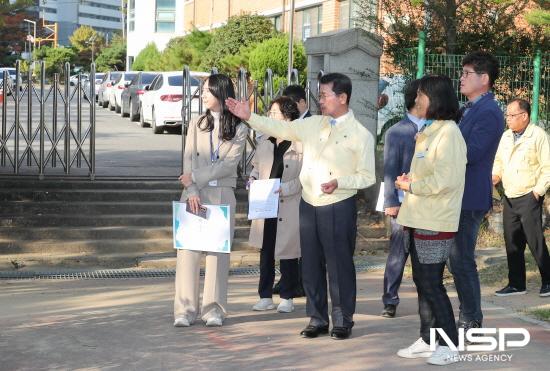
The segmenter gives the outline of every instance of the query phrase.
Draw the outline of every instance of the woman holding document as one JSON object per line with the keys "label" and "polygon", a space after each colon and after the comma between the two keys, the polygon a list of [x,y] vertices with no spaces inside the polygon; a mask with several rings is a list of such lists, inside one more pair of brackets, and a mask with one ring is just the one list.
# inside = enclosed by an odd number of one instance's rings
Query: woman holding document
{"label": "woman holding document", "polygon": [[[279,258],[281,275],[280,286],[280,293],[281,301],[277,308],[278,312],[289,313],[294,310],[293,299],[298,282],[299,274],[298,258],[300,257],[299,214],[299,206],[301,195],[301,187],[299,176],[302,164],[302,152],[300,143],[287,141],[270,137],[261,140],[258,144],[252,163],[253,167],[250,178],[250,182],[259,179],[280,179],[278,214],[278,218],[259,219],[253,220],[249,240],[249,244],[261,249],[260,254],[260,277],[258,289],[260,300],[253,306],[253,310],[261,311],[276,309],[272,299],[275,274],[275,258]],[[298,119],[300,115],[296,103],[289,98],[283,96],[272,101],[269,108],[269,117],[280,120],[291,121]]]}
{"label": "woman holding document", "polygon": [[[221,74],[214,74],[209,77],[203,86],[202,98],[206,113],[190,123],[188,130],[184,155],[184,173],[178,178],[185,188],[180,199],[187,202],[191,212],[198,214],[201,204],[230,205],[231,239],[234,232],[234,218],[236,202],[234,192],[237,176],[237,167],[241,158],[248,130],[247,126],[227,110],[225,103],[226,98],[235,96],[233,84],[230,78]],[[221,326],[226,315],[228,277],[230,258],[228,253],[206,252],[205,281],[201,308],[199,308],[199,288],[201,251],[179,249],[177,253],[174,310],[174,327],[187,327],[194,323],[200,312],[201,318],[207,326]]]}
{"label": "woman holding document", "polygon": [[[409,174],[398,176],[395,182],[396,188],[405,191],[405,197],[398,214],[397,223],[408,228],[410,241],[409,248],[412,265],[413,279],[417,288],[420,320],[420,338],[410,346],[398,351],[397,355],[404,358],[413,358],[426,357],[429,364],[442,365],[458,362],[458,353],[454,347],[459,344],[452,306],[443,283],[443,273],[458,227],[465,181],[466,157],[466,144],[458,127],[454,121],[458,108],[458,101],[451,80],[444,76],[425,76],[420,81],[416,99],[419,116],[426,119],[424,126],[417,135],[414,154]],[[438,344],[434,352],[430,348],[430,328],[440,328],[448,335],[439,337]]]}

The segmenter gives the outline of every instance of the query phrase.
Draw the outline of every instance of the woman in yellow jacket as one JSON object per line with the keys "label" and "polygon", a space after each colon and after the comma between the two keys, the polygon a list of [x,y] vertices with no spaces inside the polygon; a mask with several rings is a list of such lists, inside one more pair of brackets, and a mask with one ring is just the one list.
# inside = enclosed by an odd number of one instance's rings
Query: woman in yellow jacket
{"label": "woman in yellow jacket", "polygon": [[[398,356],[406,358],[427,357],[430,364],[445,365],[458,361],[458,352],[455,347],[458,343],[458,336],[452,306],[443,284],[443,273],[458,226],[465,180],[466,154],[466,144],[457,125],[453,120],[458,110],[458,101],[451,80],[444,76],[425,76],[420,81],[416,102],[426,123],[417,136],[414,155],[410,173],[398,177],[395,183],[397,188],[406,192],[404,200],[398,214],[397,222],[408,228],[410,241],[409,247],[413,271],[413,279],[417,288],[421,326],[419,339],[409,347],[398,351]],[[433,353],[430,348],[430,328],[441,328],[448,337],[441,336],[437,347]]]}

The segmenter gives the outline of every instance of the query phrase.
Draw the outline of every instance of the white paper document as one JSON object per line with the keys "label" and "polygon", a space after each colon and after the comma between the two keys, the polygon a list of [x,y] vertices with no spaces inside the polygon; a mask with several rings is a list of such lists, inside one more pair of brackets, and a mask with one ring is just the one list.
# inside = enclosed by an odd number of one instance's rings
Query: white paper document
{"label": "white paper document", "polygon": [[255,180],[250,184],[249,199],[249,207],[248,220],[258,219],[276,218],[278,214],[279,194],[274,192],[280,189],[280,179],[276,178],[276,179]]}
{"label": "white paper document", "polygon": [[174,249],[180,249],[193,250],[224,253],[230,253],[231,248],[230,219],[230,205],[201,205],[207,208],[206,219],[187,212],[186,209],[186,202],[173,202],[173,233]]}
{"label": "white paper document", "polygon": [[[376,211],[383,212],[384,212],[384,182],[381,182],[376,207]],[[398,192],[398,199],[400,203],[402,203],[404,198],[404,193],[403,191],[399,189]]]}

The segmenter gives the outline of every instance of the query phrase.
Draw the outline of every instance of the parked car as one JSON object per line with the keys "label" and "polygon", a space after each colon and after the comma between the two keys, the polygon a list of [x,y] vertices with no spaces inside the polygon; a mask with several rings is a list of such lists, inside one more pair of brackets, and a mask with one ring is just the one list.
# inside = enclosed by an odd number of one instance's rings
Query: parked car
{"label": "parked car", "polygon": [[121,97],[122,93],[126,86],[126,84],[130,83],[132,79],[136,76],[138,72],[123,72],[118,79],[114,81],[109,99],[109,110],[115,110],[116,113],[121,113]]}
{"label": "parked car", "polygon": [[129,116],[131,121],[136,121],[139,117],[140,97],[145,91],[145,86],[150,85],[151,83],[160,72],[138,72],[136,76],[126,86],[121,95],[121,116],[124,117]]}
{"label": "parked car", "polygon": [[[12,89],[13,90],[15,85],[16,77],[16,68],[10,67],[0,67],[0,89],[3,89],[3,81],[4,71],[8,71],[8,78],[9,76],[8,84]],[[23,85],[21,73],[18,77],[19,83],[19,88],[21,92],[23,89]],[[8,91],[7,95],[11,94],[9,90]]]}
{"label": "parked car", "polygon": [[109,96],[112,85],[115,80],[120,77],[122,73],[117,71],[108,71],[105,75],[98,89],[96,90],[98,95],[98,102],[103,108],[107,108],[109,101]]}
{"label": "parked car", "polygon": [[[70,86],[73,86],[77,84],[78,80],[78,74],[77,74],[70,76],[69,81]],[[82,85],[85,86],[85,82],[88,80],[88,76],[90,76],[86,73],[82,73],[81,76]]]}
{"label": "parked car", "polygon": [[[155,134],[161,134],[168,127],[176,127],[181,126],[182,122],[181,109],[182,111],[183,83],[182,71],[175,71],[173,72],[163,72],[154,79],[150,86],[145,87],[145,93],[141,96],[140,117],[140,123],[142,127],[150,125]],[[191,72],[191,86],[192,94],[200,86],[199,79],[202,77],[206,77],[210,74],[201,72]],[[198,115],[199,103],[197,99],[192,101],[192,114]]]}
{"label": "parked car", "polygon": [[[105,73],[96,73],[94,82],[95,86],[95,99],[97,103],[98,97],[98,90],[101,83],[104,77]],[[83,83],[83,87],[86,92],[89,92],[90,86],[90,80],[88,77]]]}

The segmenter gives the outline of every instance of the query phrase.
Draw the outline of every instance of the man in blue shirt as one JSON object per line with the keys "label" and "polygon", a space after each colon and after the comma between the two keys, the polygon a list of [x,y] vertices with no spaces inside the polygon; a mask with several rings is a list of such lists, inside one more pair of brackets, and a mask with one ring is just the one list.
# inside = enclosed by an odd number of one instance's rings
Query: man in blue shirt
{"label": "man in blue shirt", "polygon": [[456,243],[450,253],[450,266],[460,303],[460,311],[458,326],[466,329],[482,327],[482,319],[480,286],[474,252],[480,224],[486,214],[492,207],[492,183],[491,172],[497,148],[504,129],[504,121],[503,112],[499,107],[491,90],[499,74],[499,65],[497,59],[489,53],[478,51],[465,56],[462,62],[462,70],[460,74],[460,92],[469,99],[461,109],[462,116],[457,120],[460,129],[467,145],[467,161],[465,183],[459,226],[455,239]]}
{"label": "man in blue shirt", "polygon": [[405,233],[402,226],[397,224],[396,220],[403,196],[402,191],[398,191],[395,187],[395,181],[399,175],[409,172],[415,148],[415,136],[424,124],[424,120],[418,117],[418,108],[415,101],[420,80],[413,80],[406,85],[404,92],[404,98],[407,111],[406,116],[387,131],[385,135],[384,146],[384,208],[385,214],[390,216],[391,230],[390,247],[384,274],[384,292],[382,298],[384,306],[382,317],[395,318],[396,308],[399,303],[398,291],[402,280],[404,267],[408,257],[408,248],[405,244]]}

